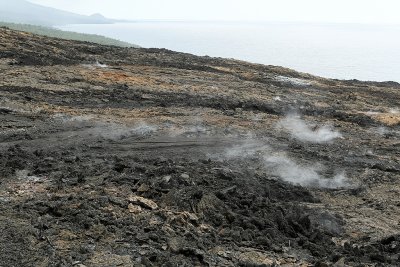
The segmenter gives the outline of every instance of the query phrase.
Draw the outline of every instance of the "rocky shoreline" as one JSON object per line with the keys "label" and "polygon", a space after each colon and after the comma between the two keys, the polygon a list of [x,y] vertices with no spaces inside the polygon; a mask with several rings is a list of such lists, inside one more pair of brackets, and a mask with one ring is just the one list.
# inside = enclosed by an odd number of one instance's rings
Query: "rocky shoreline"
{"label": "rocky shoreline", "polygon": [[0,266],[381,266],[398,266],[400,253],[400,148],[400,85],[393,82],[382,83],[325,79],[287,69],[219,58],[201,57],[161,49],[123,48],[49,38],[0,28]]}

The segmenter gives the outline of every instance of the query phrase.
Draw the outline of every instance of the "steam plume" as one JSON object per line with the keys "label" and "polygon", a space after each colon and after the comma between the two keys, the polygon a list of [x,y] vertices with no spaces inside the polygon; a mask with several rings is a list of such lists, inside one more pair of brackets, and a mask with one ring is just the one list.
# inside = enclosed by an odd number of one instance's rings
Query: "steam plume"
{"label": "steam plume", "polygon": [[302,166],[298,164],[286,156],[279,155],[277,156],[264,156],[266,166],[269,170],[270,168],[274,174],[278,176],[285,181],[303,186],[313,187],[328,188],[330,189],[343,187],[347,187],[350,185],[344,173],[337,174],[331,178],[326,178],[321,176],[318,172],[323,170],[323,166]]}
{"label": "steam plume", "polygon": [[343,137],[338,131],[333,130],[331,126],[324,125],[320,127],[313,126],[308,124],[304,121],[297,115],[290,115],[282,119],[278,124],[278,126],[288,131],[295,138],[302,141],[318,143],[322,143],[330,141],[336,138]]}

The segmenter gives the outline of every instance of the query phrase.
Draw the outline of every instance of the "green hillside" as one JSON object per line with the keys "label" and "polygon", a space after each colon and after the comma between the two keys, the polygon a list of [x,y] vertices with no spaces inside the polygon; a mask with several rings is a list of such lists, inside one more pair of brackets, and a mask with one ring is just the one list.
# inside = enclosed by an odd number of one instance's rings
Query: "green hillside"
{"label": "green hillside", "polygon": [[0,22],[0,27],[7,27],[15,30],[28,32],[41,35],[58,38],[71,40],[84,41],[96,43],[106,45],[111,45],[123,47],[139,47],[139,46],[129,43],[114,39],[99,35],[93,34],[86,34],[60,30],[53,28],[41,26],[22,24],[9,23],[5,22]]}

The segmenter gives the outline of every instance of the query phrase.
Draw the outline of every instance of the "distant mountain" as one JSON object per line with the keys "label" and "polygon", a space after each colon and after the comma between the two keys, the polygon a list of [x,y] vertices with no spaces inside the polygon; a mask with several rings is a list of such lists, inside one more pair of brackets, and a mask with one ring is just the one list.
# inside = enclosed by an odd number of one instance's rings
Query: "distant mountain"
{"label": "distant mountain", "polygon": [[95,14],[91,16],[82,15],[53,8],[43,6],[24,0],[0,0],[0,20],[5,22],[20,23],[49,26],[72,24],[103,24],[116,22],[116,20],[109,19],[99,14]]}
{"label": "distant mountain", "polygon": [[69,40],[83,41],[106,45],[110,45],[122,47],[134,47],[138,48],[139,46],[129,43],[114,39],[99,35],[93,34],[88,34],[65,31],[60,30],[53,27],[49,27],[36,25],[20,24],[5,22],[0,22],[0,27],[6,27],[14,30],[28,32],[40,35],[52,37]]}

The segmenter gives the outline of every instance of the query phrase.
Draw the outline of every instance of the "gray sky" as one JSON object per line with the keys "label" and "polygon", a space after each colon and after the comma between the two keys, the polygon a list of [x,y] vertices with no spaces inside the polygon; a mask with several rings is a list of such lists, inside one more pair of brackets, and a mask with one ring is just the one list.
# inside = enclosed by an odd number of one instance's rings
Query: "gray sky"
{"label": "gray sky", "polygon": [[31,2],[88,15],[95,13],[100,13],[111,18],[140,19],[177,20],[225,20],[276,21],[296,21],[329,22],[372,23],[391,23],[400,24],[400,0],[29,0]]}

